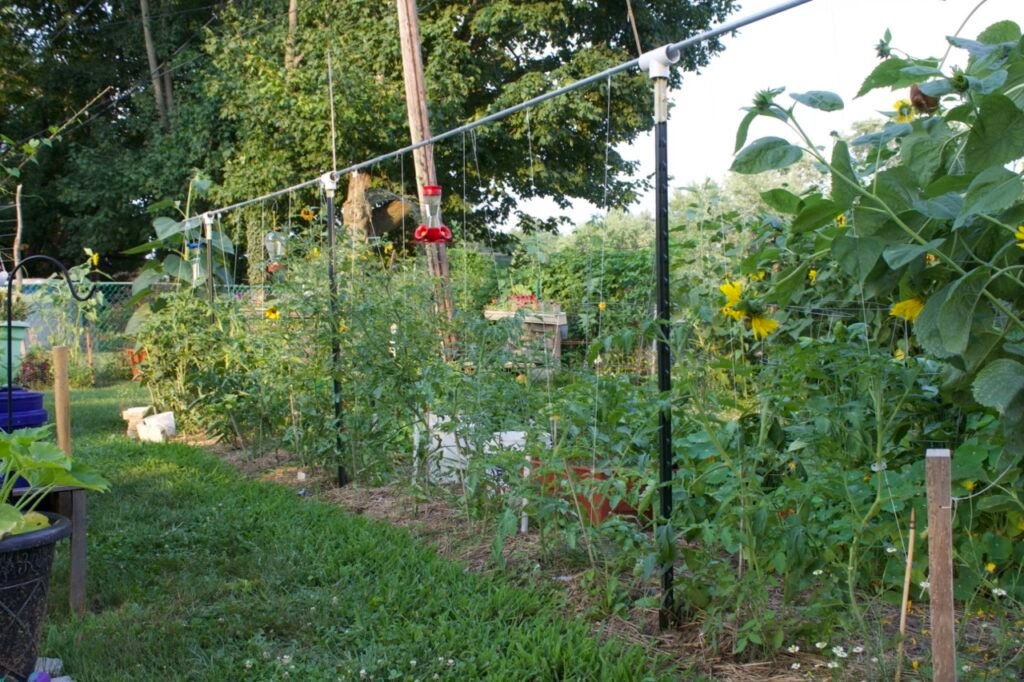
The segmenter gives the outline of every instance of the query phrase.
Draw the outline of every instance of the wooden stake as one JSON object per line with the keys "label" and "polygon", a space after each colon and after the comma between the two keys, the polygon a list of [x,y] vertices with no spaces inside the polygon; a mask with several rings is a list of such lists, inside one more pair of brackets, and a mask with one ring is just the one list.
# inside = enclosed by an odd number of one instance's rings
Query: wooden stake
{"label": "wooden stake", "polygon": [[900,682],[902,669],[904,650],[904,642],[909,603],[909,595],[913,562],[916,524],[915,515],[916,510],[912,508],[909,524],[909,534],[901,608],[899,630],[900,636],[897,655],[896,670],[894,678],[894,682]]}
{"label": "wooden stake", "polygon": [[[84,615],[86,608],[86,573],[87,551],[86,526],[86,502],[85,491],[81,489],[75,489],[58,493],[60,507],[70,518],[72,526],[69,567],[70,577],[69,595],[71,610],[79,615]],[[68,369],[68,347],[58,346],[53,349],[55,417],[57,432],[57,445],[68,455],[72,454],[70,410],[70,391]]]}
{"label": "wooden stake", "polygon": [[67,454],[71,455],[70,410],[69,367],[69,355],[67,346],[58,346],[53,348],[54,395],[57,438],[58,447]]}
{"label": "wooden stake", "polygon": [[953,594],[951,466],[950,449],[928,449],[926,453],[926,469],[928,521],[930,618],[932,634],[933,682],[952,682],[956,680],[955,656],[955,628]]}

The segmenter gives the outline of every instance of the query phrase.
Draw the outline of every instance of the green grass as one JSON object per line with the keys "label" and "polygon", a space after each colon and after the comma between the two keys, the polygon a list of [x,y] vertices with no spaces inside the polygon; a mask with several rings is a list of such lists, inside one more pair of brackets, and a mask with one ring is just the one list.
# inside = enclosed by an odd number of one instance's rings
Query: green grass
{"label": "green grass", "polygon": [[365,679],[626,680],[655,678],[661,663],[639,648],[591,638],[586,623],[562,617],[557,593],[519,588],[505,578],[468,573],[463,566],[443,559],[399,529],[346,514],[338,508],[302,499],[283,487],[248,480],[204,451],[183,445],[139,445],[123,438],[119,409],[145,397],[127,387],[75,392],[73,399],[75,454],[98,466],[115,484],[110,495],[89,495],[89,614],[79,620],[67,608],[65,546],[56,565],[41,655],[61,657],[77,682],[94,680],[337,679]]}

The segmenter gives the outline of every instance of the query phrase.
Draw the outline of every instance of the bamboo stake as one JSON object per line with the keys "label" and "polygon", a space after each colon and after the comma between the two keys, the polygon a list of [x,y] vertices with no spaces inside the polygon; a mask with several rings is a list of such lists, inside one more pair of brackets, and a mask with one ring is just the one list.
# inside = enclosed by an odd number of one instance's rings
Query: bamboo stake
{"label": "bamboo stake", "polygon": [[899,628],[900,637],[898,647],[896,669],[894,681],[900,682],[902,670],[907,619],[909,604],[909,595],[913,562],[916,523],[915,516],[916,510],[911,509],[909,527],[908,548],[906,561]]}
{"label": "bamboo stake", "polygon": [[56,429],[58,447],[66,454],[71,455],[70,408],[69,372],[69,361],[68,348],[64,346],[53,347],[54,395]]}

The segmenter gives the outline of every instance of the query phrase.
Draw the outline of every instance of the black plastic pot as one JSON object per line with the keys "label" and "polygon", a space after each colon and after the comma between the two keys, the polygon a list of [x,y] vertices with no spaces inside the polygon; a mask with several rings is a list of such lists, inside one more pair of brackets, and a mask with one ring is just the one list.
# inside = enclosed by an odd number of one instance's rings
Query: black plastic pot
{"label": "black plastic pot", "polygon": [[51,527],[29,533],[12,536],[0,541],[0,678],[16,682],[24,682],[33,670],[36,662],[38,638],[45,613],[55,543],[71,534],[71,525],[68,519],[57,514],[43,512],[51,521]]}

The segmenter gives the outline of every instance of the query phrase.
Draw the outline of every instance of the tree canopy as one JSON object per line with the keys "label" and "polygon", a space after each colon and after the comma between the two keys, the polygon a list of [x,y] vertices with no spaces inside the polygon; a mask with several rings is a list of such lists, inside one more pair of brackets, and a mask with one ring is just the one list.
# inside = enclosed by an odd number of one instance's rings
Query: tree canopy
{"label": "tree canopy", "polygon": [[[115,255],[150,238],[148,206],[166,197],[181,198],[195,172],[212,179],[211,205],[242,199],[313,177],[332,167],[327,58],[331,54],[339,166],[402,147],[408,140],[395,6],[382,0],[296,0],[297,22],[290,26],[287,0],[210,4],[197,0],[119,2],[12,0],[0,14],[0,131],[7,137],[0,147],[5,168],[26,140],[44,135],[105,88],[112,88],[2,187],[6,195],[15,181],[23,183],[28,249],[75,261],[86,246],[103,252],[108,269],[130,268],[133,261]],[[626,2],[438,0],[419,8],[432,131],[437,133],[635,57],[638,49],[627,18]],[[653,123],[650,89],[644,74],[632,74],[604,84],[549,101],[529,111],[440,144],[435,151],[440,182],[448,189],[450,215],[461,217],[464,199],[469,229],[478,233],[513,218],[525,229],[554,228],[556,221],[539,222],[517,214],[518,199],[544,195],[565,206],[572,197],[603,201],[607,142],[614,146],[630,142]],[[639,41],[644,50],[703,31],[734,9],[734,0],[651,0],[633,3]],[[636,165],[612,150],[607,154],[609,198],[614,205],[628,204],[646,181],[631,177]],[[411,159],[372,168],[375,183],[411,196],[415,191]],[[714,41],[684,53],[681,67],[700,69],[723,46]],[[148,59],[141,9],[147,8],[154,62]]]}

